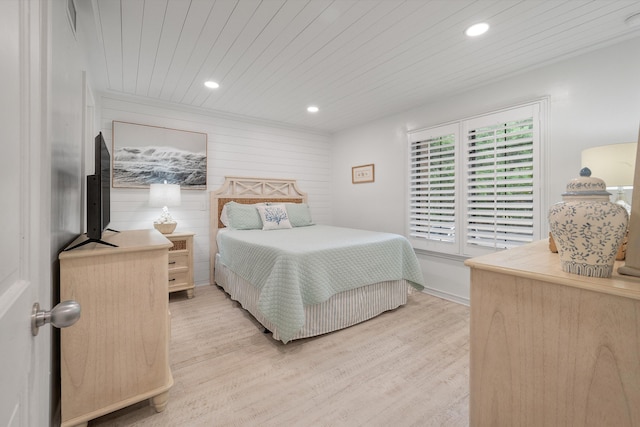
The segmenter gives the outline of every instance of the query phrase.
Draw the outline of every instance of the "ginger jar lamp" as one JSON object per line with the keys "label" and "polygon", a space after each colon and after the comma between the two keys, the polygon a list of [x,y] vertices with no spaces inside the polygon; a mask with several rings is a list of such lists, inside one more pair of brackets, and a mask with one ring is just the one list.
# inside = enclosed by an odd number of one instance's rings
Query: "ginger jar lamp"
{"label": "ginger jar lamp", "polygon": [[550,208],[548,218],[551,233],[557,247],[563,271],[584,276],[611,278],[616,256],[627,230],[628,214],[624,207],[609,200],[610,193],[606,191],[606,183],[601,179],[592,176],[589,168],[583,168],[580,172],[580,177],[570,181],[566,187],[567,191],[562,194],[563,200]]}

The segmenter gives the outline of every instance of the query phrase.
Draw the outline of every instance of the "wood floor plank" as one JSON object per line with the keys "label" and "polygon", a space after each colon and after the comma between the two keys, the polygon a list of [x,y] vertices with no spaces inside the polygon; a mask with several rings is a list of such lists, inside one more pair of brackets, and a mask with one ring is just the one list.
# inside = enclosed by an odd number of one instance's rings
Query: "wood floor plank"
{"label": "wood floor plank", "polygon": [[170,357],[175,384],[170,391],[167,409],[157,415],[145,401],[89,422],[89,426],[278,426],[468,426],[469,311],[467,307],[418,292],[411,294],[407,305],[355,326],[323,336],[293,341],[285,345],[272,339],[251,316],[217,286],[205,286],[196,288],[196,298],[190,299],[180,293],[171,294],[170,308],[172,321]]}

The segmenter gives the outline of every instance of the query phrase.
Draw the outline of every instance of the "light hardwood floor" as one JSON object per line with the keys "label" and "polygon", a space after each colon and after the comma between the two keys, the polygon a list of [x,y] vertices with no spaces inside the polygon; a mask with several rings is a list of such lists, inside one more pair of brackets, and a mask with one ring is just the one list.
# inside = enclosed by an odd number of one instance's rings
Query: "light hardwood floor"
{"label": "light hardwood floor", "polygon": [[146,401],[89,422],[89,426],[391,426],[468,426],[469,308],[418,292],[411,294],[407,305],[355,326],[323,336],[294,341],[285,345],[263,333],[258,323],[223,291],[216,286],[196,287],[196,297],[189,300],[183,292],[171,295],[172,330],[170,360],[175,383],[170,392],[167,410],[156,414]]}

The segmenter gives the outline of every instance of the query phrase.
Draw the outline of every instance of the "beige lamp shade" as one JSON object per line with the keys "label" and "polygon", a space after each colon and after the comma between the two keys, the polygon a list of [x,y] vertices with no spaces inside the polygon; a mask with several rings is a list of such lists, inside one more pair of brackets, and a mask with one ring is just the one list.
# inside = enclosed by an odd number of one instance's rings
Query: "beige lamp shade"
{"label": "beige lamp shade", "polygon": [[632,186],[634,179],[637,142],[628,143],[612,144],[590,148],[582,151],[582,167],[588,167],[591,171],[591,176],[599,178],[603,180],[607,187],[617,187]]}

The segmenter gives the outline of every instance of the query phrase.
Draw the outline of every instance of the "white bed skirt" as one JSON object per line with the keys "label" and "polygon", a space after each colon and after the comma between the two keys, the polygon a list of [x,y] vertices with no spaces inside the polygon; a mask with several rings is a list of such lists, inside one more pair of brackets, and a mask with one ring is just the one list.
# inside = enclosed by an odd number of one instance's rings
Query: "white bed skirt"
{"label": "white bed skirt", "polygon": [[[377,283],[337,294],[325,302],[305,307],[305,323],[303,327],[292,339],[299,339],[318,335],[345,328],[372,318],[386,311],[391,310],[405,304],[411,287],[406,280],[397,280]],[[259,295],[259,290],[229,269],[221,261],[218,253],[215,260],[215,282],[229,294],[232,299],[237,301],[248,311],[267,329],[272,332],[273,338],[280,340],[277,329],[273,324],[263,317],[257,307]]]}

